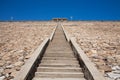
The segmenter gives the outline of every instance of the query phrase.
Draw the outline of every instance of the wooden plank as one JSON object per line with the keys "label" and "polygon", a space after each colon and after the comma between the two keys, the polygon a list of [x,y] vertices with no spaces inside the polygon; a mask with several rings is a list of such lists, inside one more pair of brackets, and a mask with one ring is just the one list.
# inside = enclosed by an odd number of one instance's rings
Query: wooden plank
{"label": "wooden plank", "polygon": [[50,39],[51,42],[52,40],[56,30],[57,26],[56,26],[51,34]]}
{"label": "wooden plank", "polygon": [[69,36],[67,32],[64,28],[62,24],[61,24],[63,31],[68,42],[70,41],[70,40]]}

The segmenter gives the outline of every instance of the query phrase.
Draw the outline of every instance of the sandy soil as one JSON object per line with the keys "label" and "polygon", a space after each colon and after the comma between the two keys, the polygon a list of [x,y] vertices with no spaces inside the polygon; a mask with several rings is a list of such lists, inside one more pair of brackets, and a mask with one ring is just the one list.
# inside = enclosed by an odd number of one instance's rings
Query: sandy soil
{"label": "sandy soil", "polygon": [[8,80],[12,79],[11,80],[15,77],[16,73],[18,73],[20,70],[22,65],[23,66],[27,60],[28,59],[30,58],[33,52],[37,47],[37,46],[41,44],[43,40],[47,37],[49,37],[56,25],[56,23],[52,22],[0,22],[0,80],[5,79],[3,80]]}

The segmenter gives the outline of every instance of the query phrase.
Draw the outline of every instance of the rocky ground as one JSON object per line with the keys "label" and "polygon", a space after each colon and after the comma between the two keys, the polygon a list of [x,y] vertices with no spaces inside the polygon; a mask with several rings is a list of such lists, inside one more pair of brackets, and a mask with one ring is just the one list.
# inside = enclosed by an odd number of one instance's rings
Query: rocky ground
{"label": "rocky ground", "polygon": [[49,37],[56,25],[56,23],[50,22],[0,22],[0,80],[12,80],[19,71],[20,71],[21,67],[22,66],[24,65],[26,61],[30,58],[33,52],[37,47],[39,45],[40,45],[43,40],[47,37]]}
{"label": "rocky ground", "polygon": [[75,37],[77,41],[77,42],[84,51],[89,58],[90,58],[92,62],[94,62],[96,66],[99,70],[102,74],[103,73],[105,77],[109,80],[120,80],[120,22],[90,22],[85,21],[81,22],[69,22],[63,23],[63,24],[65,28],[68,32],[71,37]]}

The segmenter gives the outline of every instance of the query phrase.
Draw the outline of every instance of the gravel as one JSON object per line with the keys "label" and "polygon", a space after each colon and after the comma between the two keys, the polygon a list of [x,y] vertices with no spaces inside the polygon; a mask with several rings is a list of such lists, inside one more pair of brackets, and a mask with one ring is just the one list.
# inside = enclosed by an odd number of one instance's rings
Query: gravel
{"label": "gravel", "polygon": [[25,63],[31,56],[32,54],[35,50],[42,42],[45,38],[49,37],[56,25],[56,23],[52,22],[0,22],[0,80],[12,80],[20,70],[21,68]]}
{"label": "gravel", "polygon": [[[120,68],[120,22],[96,22],[98,21],[94,22],[84,21],[80,21],[78,22],[69,22],[63,23],[64,28],[66,29],[69,34],[70,37],[75,37],[79,46],[83,49],[86,54],[96,66],[101,73],[106,76],[107,74],[107,79],[110,80],[118,80],[120,78],[120,74],[118,69],[114,69],[116,66]],[[118,73],[114,73],[113,71],[118,71]]]}

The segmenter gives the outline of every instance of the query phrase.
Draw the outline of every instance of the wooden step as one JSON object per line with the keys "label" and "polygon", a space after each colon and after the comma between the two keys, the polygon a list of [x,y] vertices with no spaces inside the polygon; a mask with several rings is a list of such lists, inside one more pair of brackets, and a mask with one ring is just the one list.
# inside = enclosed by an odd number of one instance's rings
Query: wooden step
{"label": "wooden step", "polygon": [[74,64],[78,64],[78,61],[66,60],[42,60],[41,63],[49,63],[47,64],[52,63],[69,63]]}
{"label": "wooden step", "polygon": [[79,67],[79,64],[72,64],[60,63],[52,63],[50,64],[46,63],[42,63],[38,66],[40,66],[53,67]]}
{"label": "wooden step", "polygon": [[34,76],[33,80],[87,80],[84,77],[84,75],[81,68],[80,67],[79,63],[75,57],[73,52],[69,44],[66,40],[63,32],[61,27],[58,27],[56,30],[53,40],[51,41],[47,48],[39,65],[37,69],[37,72],[35,72],[35,78]]}
{"label": "wooden step", "polygon": [[44,60],[76,60],[76,58],[74,57],[70,58],[72,57],[56,57],[58,56],[54,57],[45,57],[45,56],[41,59]]}
{"label": "wooden step", "polygon": [[36,78],[36,77],[32,80],[87,80],[84,78]]}
{"label": "wooden step", "polygon": [[79,68],[73,67],[75,68],[67,67],[68,68],[60,67],[38,67],[37,70],[37,72],[82,72],[82,70],[83,69]]}
{"label": "wooden step", "polygon": [[58,55],[45,55],[42,57],[63,57],[70,58],[74,58],[74,56],[70,56]]}
{"label": "wooden step", "polygon": [[52,50],[48,49],[48,51],[47,49],[45,53],[69,53],[73,54],[73,51],[69,50]]}
{"label": "wooden step", "polygon": [[35,75],[35,77],[46,78],[84,78],[84,74],[81,72],[36,72]]}
{"label": "wooden step", "polygon": [[68,56],[66,57],[70,56],[68,57],[74,57],[74,55],[69,53],[45,53],[44,56]]}

